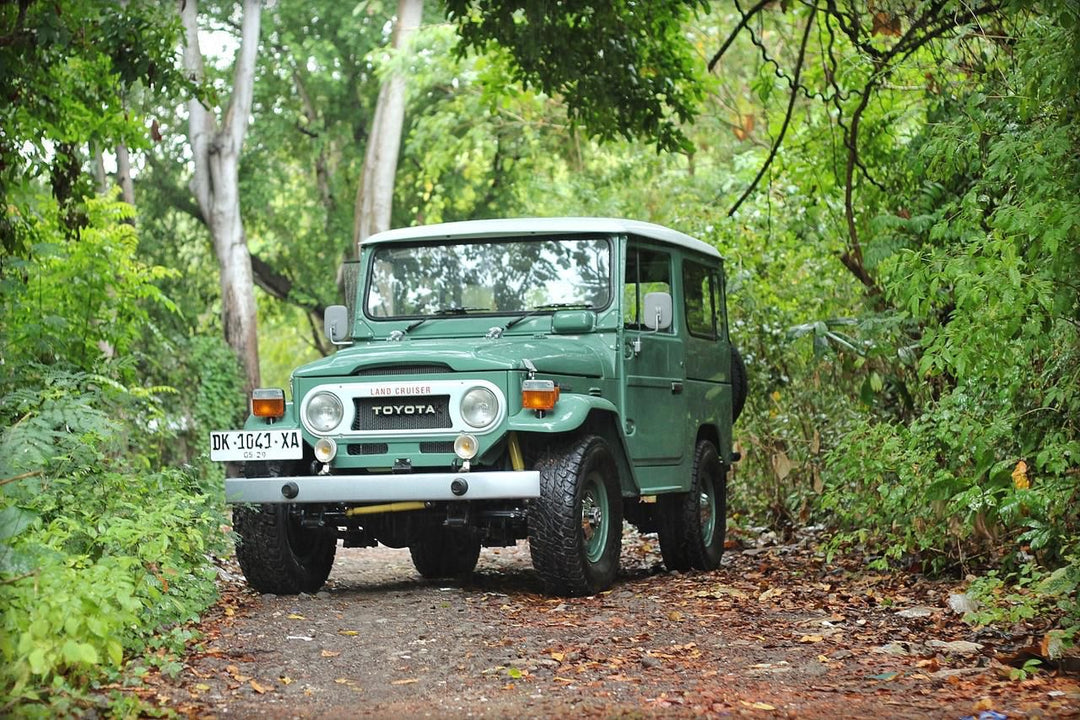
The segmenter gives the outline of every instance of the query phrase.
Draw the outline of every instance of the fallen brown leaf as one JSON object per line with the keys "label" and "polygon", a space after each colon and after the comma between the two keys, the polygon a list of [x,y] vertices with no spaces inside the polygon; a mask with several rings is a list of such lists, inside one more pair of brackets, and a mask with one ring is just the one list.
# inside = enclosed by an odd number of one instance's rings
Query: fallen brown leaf
{"label": "fallen brown leaf", "polygon": [[775,707],[769,704],[762,702],[755,702],[751,703],[746,701],[740,701],[741,704],[747,707],[754,709],[763,710],[767,710],[771,711],[776,709]]}

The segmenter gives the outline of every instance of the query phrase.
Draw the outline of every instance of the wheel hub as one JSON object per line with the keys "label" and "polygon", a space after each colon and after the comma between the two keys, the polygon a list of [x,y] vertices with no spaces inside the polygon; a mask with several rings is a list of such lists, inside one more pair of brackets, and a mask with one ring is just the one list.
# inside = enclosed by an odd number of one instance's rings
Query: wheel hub
{"label": "wheel hub", "polygon": [[610,540],[612,530],[609,526],[608,517],[610,499],[603,484],[603,476],[594,471],[587,477],[581,501],[581,524],[584,555],[588,562],[595,563],[600,561]]}
{"label": "wheel hub", "polygon": [[583,497],[582,510],[582,529],[586,542],[590,541],[603,523],[603,510],[591,493]]}

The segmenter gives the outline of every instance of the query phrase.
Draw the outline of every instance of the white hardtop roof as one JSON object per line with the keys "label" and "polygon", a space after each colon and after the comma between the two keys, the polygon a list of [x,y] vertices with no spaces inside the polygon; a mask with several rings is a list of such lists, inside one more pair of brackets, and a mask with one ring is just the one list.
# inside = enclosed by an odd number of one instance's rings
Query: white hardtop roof
{"label": "white hardtop roof", "polygon": [[631,234],[679,246],[715,257],[720,257],[718,250],[709,244],[685,234],[659,225],[640,221],[606,218],[563,217],[559,218],[525,218],[464,221],[394,229],[378,233],[364,240],[363,245],[412,240],[467,239],[472,238],[591,233],[612,234]]}

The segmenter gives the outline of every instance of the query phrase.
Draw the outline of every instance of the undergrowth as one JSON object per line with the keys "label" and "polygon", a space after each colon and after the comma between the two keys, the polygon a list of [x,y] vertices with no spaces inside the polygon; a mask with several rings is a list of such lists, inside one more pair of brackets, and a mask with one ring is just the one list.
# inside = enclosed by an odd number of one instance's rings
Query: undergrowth
{"label": "undergrowth", "polygon": [[[220,481],[193,444],[191,453],[177,451],[179,439],[204,433],[207,423],[228,422],[240,385],[236,362],[220,340],[174,338],[165,342],[152,331],[157,314],[176,311],[153,283],[167,271],[142,265],[135,257],[136,242],[127,207],[108,200],[88,200],[89,224],[76,242],[66,242],[57,235],[55,218],[46,215],[17,217],[26,235],[36,240],[26,258],[8,259],[0,269],[0,364],[5,370],[0,379],[0,608],[0,716],[82,715],[91,709],[107,715],[129,716],[154,712],[117,688],[134,681],[150,664],[162,665],[191,638],[190,625],[216,597],[214,557],[227,551]],[[201,364],[171,362],[179,344],[199,349]]]}

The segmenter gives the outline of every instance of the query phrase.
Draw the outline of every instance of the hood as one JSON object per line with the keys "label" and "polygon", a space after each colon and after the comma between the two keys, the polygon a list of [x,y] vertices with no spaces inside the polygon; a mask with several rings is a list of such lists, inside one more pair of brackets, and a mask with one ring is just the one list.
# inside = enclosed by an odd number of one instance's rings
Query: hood
{"label": "hood", "polygon": [[523,360],[529,360],[540,373],[595,377],[611,376],[613,358],[602,352],[605,346],[600,337],[594,335],[580,337],[558,336],[487,339],[471,338],[406,339],[398,342],[378,341],[361,342],[339,351],[334,355],[302,366],[293,373],[295,377],[351,376],[365,369],[389,365],[448,365],[453,371],[466,372],[501,370],[526,370]]}

